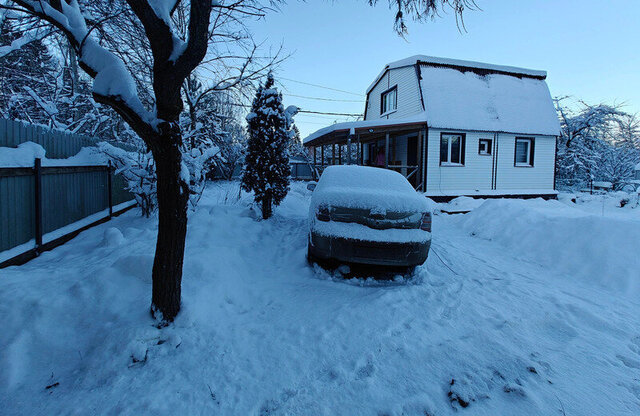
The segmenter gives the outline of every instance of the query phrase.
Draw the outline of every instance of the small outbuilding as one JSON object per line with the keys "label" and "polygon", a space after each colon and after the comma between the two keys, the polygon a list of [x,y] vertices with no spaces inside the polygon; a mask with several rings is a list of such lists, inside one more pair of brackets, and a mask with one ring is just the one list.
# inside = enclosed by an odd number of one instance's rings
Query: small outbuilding
{"label": "small outbuilding", "polygon": [[392,169],[404,174],[415,188],[436,199],[448,199],[462,195],[482,197],[501,196],[540,197],[555,198],[555,169],[556,143],[560,128],[554,105],[546,81],[547,72],[535,70],[419,55],[388,64],[374,80],[366,92],[367,98],[363,121],[340,123],[320,129],[304,139],[304,145],[312,150],[315,163],[320,170],[326,165],[346,163],[348,156],[355,155],[355,163]]}

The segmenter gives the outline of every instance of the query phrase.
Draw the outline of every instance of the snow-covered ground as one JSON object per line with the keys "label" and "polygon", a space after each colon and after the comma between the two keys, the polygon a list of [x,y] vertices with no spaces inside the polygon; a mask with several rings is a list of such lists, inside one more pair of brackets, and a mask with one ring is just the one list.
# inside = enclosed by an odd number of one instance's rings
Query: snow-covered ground
{"label": "snow-covered ground", "polygon": [[436,215],[431,256],[411,279],[385,283],[366,279],[344,281],[306,263],[307,217],[310,192],[297,183],[269,221],[256,221],[245,194],[239,202],[237,183],[211,184],[190,220],[183,280],[183,310],[172,327],[156,329],[148,313],[156,221],[140,218],[132,211],[90,230],[23,266],[0,270],[0,406],[2,414],[43,414],[404,415],[444,415],[458,412],[477,415],[640,415],[640,301],[638,260],[628,254],[638,250],[640,209],[605,207],[604,218],[591,201],[487,201],[466,215]]}

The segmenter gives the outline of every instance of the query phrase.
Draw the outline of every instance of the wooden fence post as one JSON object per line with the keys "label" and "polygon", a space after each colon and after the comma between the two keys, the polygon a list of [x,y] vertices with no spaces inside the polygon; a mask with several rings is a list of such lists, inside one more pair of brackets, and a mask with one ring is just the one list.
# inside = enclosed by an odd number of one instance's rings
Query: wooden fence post
{"label": "wooden fence post", "polygon": [[112,167],[111,160],[108,161],[107,174],[107,178],[108,184],[107,188],[108,194],[109,214],[109,218],[111,219],[113,215],[113,206],[112,185]]}
{"label": "wooden fence post", "polygon": [[39,254],[42,243],[43,230],[42,223],[42,174],[41,159],[36,157],[35,162],[34,170],[35,178],[35,188],[34,186],[35,193],[35,233],[36,253]]}

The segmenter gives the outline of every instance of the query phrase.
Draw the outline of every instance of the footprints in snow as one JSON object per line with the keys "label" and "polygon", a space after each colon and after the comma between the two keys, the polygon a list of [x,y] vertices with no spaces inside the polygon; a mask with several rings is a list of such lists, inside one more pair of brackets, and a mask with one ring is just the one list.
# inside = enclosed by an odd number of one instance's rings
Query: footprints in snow
{"label": "footprints in snow", "polygon": [[631,369],[640,370],[640,336],[635,336],[631,341],[628,347],[629,349],[636,357],[631,357],[627,355],[620,354],[616,354],[616,358],[621,361],[623,365]]}
{"label": "footprints in snow", "polygon": [[506,394],[515,395],[521,398],[527,398],[526,387],[529,380],[536,380],[539,376],[538,370],[534,366],[522,367],[518,362],[518,368],[506,368],[501,371],[495,368],[473,369],[458,377],[452,378],[446,389],[448,399],[454,409],[469,407],[472,403],[491,398],[494,393],[500,391]]}
{"label": "footprints in snow", "polygon": [[133,368],[143,366],[153,357],[160,357],[170,354],[178,348],[182,344],[182,340],[179,335],[172,333],[161,333],[160,336],[156,336],[152,337],[132,340],[128,345],[126,349],[129,360],[128,368]]}

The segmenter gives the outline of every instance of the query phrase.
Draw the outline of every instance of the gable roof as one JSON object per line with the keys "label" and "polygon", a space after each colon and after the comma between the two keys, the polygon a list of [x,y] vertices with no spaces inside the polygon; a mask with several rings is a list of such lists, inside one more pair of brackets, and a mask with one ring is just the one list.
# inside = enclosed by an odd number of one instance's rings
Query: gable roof
{"label": "gable roof", "polygon": [[410,57],[387,64],[381,72],[366,90],[367,95],[371,91],[388,70],[393,69],[420,64],[431,66],[447,67],[456,69],[460,69],[479,72],[507,74],[519,77],[529,77],[545,79],[547,75],[546,71],[535,70],[509,66],[497,65],[479,62],[423,55],[415,55]]}
{"label": "gable roof", "polygon": [[351,129],[420,123],[425,122],[429,128],[456,130],[480,131],[530,135],[560,136],[560,126],[553,101],[545,81],[547,74],[543,71],[444,58],[417,55],[388,64],[367,90],[367,95],[388,70],[419,64],[420,87],[424,101],[425,111],[406,118],[382,119],[374,119],[363,121],[339,123],[320,129],[305,138],[304,143],[308,145],[326,135]]}

